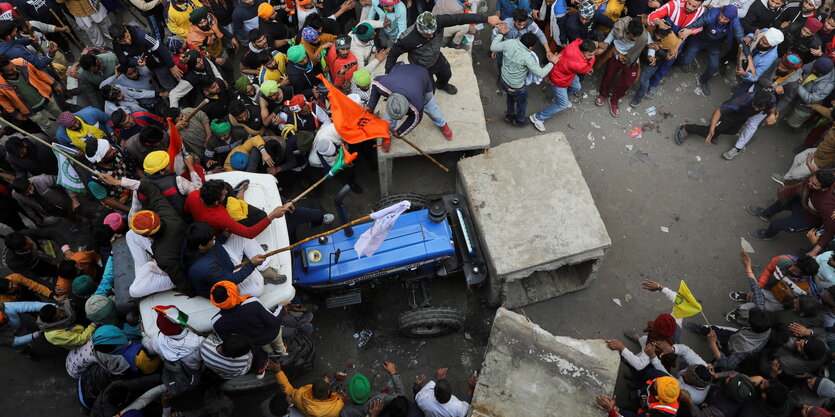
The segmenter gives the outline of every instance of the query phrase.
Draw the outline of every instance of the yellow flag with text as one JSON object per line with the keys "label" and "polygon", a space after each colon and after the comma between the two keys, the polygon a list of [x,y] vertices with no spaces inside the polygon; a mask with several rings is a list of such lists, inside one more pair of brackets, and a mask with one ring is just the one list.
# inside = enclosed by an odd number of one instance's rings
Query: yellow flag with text
{"label": "yellow flag with text", "polygon": [[700,304],[693,295],[683,280],[681,283],[674,302],[673,313],[674,318],[686,318],[701,312],[702,308]]}

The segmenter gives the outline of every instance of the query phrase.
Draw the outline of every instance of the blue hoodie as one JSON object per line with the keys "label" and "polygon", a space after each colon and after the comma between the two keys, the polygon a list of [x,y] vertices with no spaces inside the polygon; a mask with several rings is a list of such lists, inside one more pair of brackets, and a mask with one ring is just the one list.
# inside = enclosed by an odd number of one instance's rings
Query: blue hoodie
{"label": "blue hoodie", "polygon": [[248,32],[252,29],[257,29],[259,28],[257,11],[260,4],[265,2],[267,0],[257,0],[251,5],[247,5],[239,1],[236,4],[232,13],[233,33],[238,40],[244,43],[248,43]]}
{"label": "blue hoodie", "polygon": [[8,56],[11,59],[22,58],[34,65],[38,70],[43,70],[51,63],[53,58],[48,56],[44,57],[41,57],[35,54],[26,48],[26,46],[31,45],[31,40],[27,38],[22,38],[18,39],[14,39],[10,41],[0,42],[0,54]]}

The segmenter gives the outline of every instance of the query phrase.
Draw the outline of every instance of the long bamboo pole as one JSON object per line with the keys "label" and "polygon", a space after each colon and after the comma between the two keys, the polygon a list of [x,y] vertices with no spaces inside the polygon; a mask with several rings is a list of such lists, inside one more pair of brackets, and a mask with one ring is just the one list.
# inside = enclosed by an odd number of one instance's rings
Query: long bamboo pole
{"label": "long bamboo pole", "polygon": [[[291,245],[271,251],[266,253],[265,256],[269,257],[279,253],[291,250],[303,244],[318,238],[332,234],[352,226],[371,220],[371,216],[369,215],[356,219],[350,222],[331,230],[309,237]],[[235,269],[242,267],[250,261],[247,260],[236,266]]]}
{"label": "long bamboo pole", "polygon": [[435,164],[445,172],[449,172],[449,169],[440,163],[434,158],[428,154],[414,143],[404,137],[398,137],[412,147]]}
{"label": "long bamboo pole", "polygon": [[56,151],[60,153],[79,166],[90,172],[98,177],[101,173],[91,168],[85,164],[75,159],[73,156],[54,146],[50,143],[24,130],[13,124],[4,118],[0,116],[0,122],[4,123],[15,130],[32,138]]}
{"label": "long bamboo pole", "polygon": [[84,46],[76,36],[70,27],[66,25],[56,12],[52,9],[49,10],[52,14],[60,24],[61,26],[70,29],[64,34],[68,34],[70,38],[79,48],[83,50]]}

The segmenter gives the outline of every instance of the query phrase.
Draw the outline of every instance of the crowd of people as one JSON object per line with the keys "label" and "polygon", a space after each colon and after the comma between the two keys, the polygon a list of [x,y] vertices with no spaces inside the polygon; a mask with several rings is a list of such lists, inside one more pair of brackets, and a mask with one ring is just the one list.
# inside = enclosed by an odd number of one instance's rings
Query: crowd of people
{"label": "crowd of people", "polygon": [[[416,376],[412,392],[405,392],[394,362],[381,363],[391,379],[377,388],[359,371],[342,381],[331,375],[315,378],[312,384],[294,387],[312,368],[311,334],[316,306],[298,298],[270,307],[259,298],[276,286],[292,284],[268,260],[265,248],[254,239],[281,217],[294,243],[300,226],[319,227],[335,220],[331,213],[290,203],[265,211],[246,202],[250,179],[231,184],[209,174],[237,171],[275,176],[283,200],[327,173],[355,193],[363,192],[351,169],[334,170],[349,152],[375,170],[375,146],[387,153],[391,136],[408,135],[427,115],[448,141],[454,138],[434,95],[458,93],[441,46],[469,50],[476,25],[502,25],[499,16],[483,16],[456,0],[404,3],[399,0],[338,1],[192,0],[149,1],[25,0],[0,6],[0,102],[5,139],[0,160],[0,221],[13,230],[5,236],[4,263],[13,273],[0,280],[0,344],[37,361],[37,345],[45,342],[66,350],[66,371],[76,382],[81,410],[93,416],[185,415],[230,416],[234,405],[219,389],[227,379],[275,377],[278,388],[260,407],[264,416],[465,416],[470,405],[455,396],[443,368],[432,379]],[[379,102],[386,133],[361,143],[346,143],[335,119],[350,117],[337,111],[335,94],[362,111],[374,112]],[[143,323],[138,306],[143,297],[167,291],[183,296],[182,300],[201,299],[217,308],[208,331],[195,329],[190,323],[185,302],[153,307],[152,323]],[[131,260],[133,282],[121,282],[117,270]],[[469,380],[470,396],[476,380]],[[128,250],[116,250],[120,241]]]}
{"label": "crowd of people", "polygon": [[[645,335],[627,335],[641,347],[635,354],[617,339],[607,343],[629,366],[637,382],[630,398],[597,397],[610,416],[787,416],[799,410],[806,417],[831,416],[835,385],[827,376],[835,338],[835,261],[831,252],[835,226],[833,102],[835,45],[835,17],[822,14],[820,0],[753,0],[736,4],[718,0],[499,0],[490,15],[479,14],[478,2],[455,0],[285,0],[181,0],[159,1],[16,0],[0,5],[0,104],[6,137],[0,162],[0,222],[14,230],[5,237],[4,263],[13,273],[0,280],[0,344],[37,360],[36,339],[67,349],[66,370],[76,381],[83,410],[96,416],[167,415],[182,411],[203,415],[231,415],[232,403],[217,390],[223,381],[251,374],[256,379],[275,373],[279,391],[262,404],[263,416],[466,416],[470,405],[454,396],[444,368],[431,380],[416,376],[411,394],[405,392],[394,362],[382,362],[392,388],[375,387],[359,372],[343,382],[326,375],[298,389],[290,382],[308,369],[291,360],[295,342],[309,337],[316,307],[294,299],[271,309],[259,300],[269,286],[286,284],[287,277],[270,266],[264,248],[253,240],[278,218],[284,218],[292,242],[300,226],[320,227],[335,219],[323,210],[287,204],[266,212],[245,202],[249,181],[231,184],[206,174],[237,171],[274,175],[284,198],[330,171],[344,152],[356,152],[373,170],[375,146],[388,153],[391,138],[347,144],[335,120],[349,118],[334,104],[342,97],[387,122],[391,137],[408,136],[427,115],[448,141],[455,138],[435,94],[458,94],[443,47],[470,50],[479,27],[491,28],[490,50],[498,66],[498,84],[507,99],[506,122],[545,131],[545,121],[582,100],[580,90],[602,71],[594,103],[618,118],[622,99],[634,85],[630,107],[659,97],[659,84],[672,71],[690,71],[702,51],[708,64],[698,77],[699,93],[709,97],[716,72],[735,73],[735,82],[706,125],[681,123],[673,138],[680,145],[693,133],[713,145],[722,134],[739,136],[724,158],[738,157],[761,127],[782,123],[807,137],[786,173],[772,175],[781,186],[777,201],[766,208],[751,205],[746,210],[770,224],[748,234],[755,239],[772,239],[780,232],[806,232],[812,247],[804,256],[780,255],[756,278],[749,258],[743,255],[749,290],[730,294],[743,305],[726,316],[737,327],[685,325],[666,313],[648,324]],[[157,306],[154,324],[144,326],[135,308],[121,308],[113,293],[126,283],[114,282],[114,240],[124,238],[135,268],[128,306],[149,295],[171,290],[188,297],[202,297],[218,308],[209,333],[195,330],[177,306]],[[682,327],[704,336],[714,355],[708,362],[679,342]],[[550,91],[551,101],[534,113],[527,113],[528,87],[538,84]],[[334,176],[356,194],[363,191],[350,168]],[[198,395],[206,398],[197,409],[182,409],[177,399]],[[675,300],[675,292],[649,280],[643,286]],[[89,244],[72,246],[74,236],[92,235]],[[771,220],[783,210],[792,215]],[[471,396],[476,378],[468,380]]]}

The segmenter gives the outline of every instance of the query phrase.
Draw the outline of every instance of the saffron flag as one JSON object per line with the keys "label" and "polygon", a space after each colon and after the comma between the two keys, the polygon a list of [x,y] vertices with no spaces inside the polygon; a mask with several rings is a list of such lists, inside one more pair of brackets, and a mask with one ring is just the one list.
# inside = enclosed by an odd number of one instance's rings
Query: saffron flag
{"label": "saffron flag", "polygon": [[171,305],[165,306],[158,305],[153,307],[152,309],[164,315],[168,319],[174,323],[184,327],[188,327],[188,320],[189,316],[185,313],[181,311],[175,306]]}
{"label": "saffron flag", "polygon": [[343,140],[350,144],[354,144],[373,139],[379,138],[390,139],[389,124],[349,98],[341,91],[335,87],[321,75],[316,76],[325,84],[328,90],[328,98],[330,102],[332,114],[331,118],[338,133]]}
{"label": "saffron flag", "polygon": [[384,241],[393,225],[401,214],[410,208],[410,201],[402,201],[398,203],[381,210],[371,213],[370,216],[374,222],[372,226],[359,237],[354,247],[358,257],[367,256],[372,256]]}
{"label": "saffron flag", "polygon": [[175,161],[182,150],[184,156],[186,154],[180,134],[173,120],[169,117],[167,119],[169,138],[169,146],[166,152],[169,154],[170,160],[168,170],[170,171],[174,170]]}
{"label": "saffron flag", "polygon": [[679,289],[674,302],[673,315],[676,318],[685,318],[696,314],[702,311],[702,307],[690,291],[684,281],[681,281]]}
{"label": "saffron flag", "polygon": [[[60,152],[53,150],[54,153],[58,161],[58,170],[57,183],[66,189],[81,194],[85,193],[85,187],[83,181],[70,160]],[[75,153],[75,149],[71,148],[55,143],[54,146],[71,155]]]}
{"label": "saffron flag", "polygon": [[330,170],[327,175],[332,178],[341,171],[349,164],[353,162],[356,158],[358,154],[356,153],[350,153],[347,149],[344,144],[343,144],[339,153]]}

